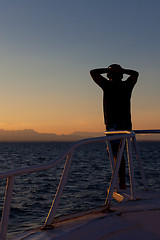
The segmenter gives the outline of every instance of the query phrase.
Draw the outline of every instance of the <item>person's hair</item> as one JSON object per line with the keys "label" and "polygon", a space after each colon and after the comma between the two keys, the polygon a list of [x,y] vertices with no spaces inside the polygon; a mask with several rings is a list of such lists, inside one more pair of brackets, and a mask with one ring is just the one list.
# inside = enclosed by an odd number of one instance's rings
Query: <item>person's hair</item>
{"label": "person's hair", "polygon": [[121,79],[123,78],[123,73],[121,71],[122,67],[118,64],[111,64],[108,68],[109,72],[108,70],[107,77],[110,79],[114,78],[113,77]]}
{"label": "person's hair", "polygon": [[122,67],[118,64],[112,64],[108,66],[108,69],[117,68],[117,69],[121,69]]}

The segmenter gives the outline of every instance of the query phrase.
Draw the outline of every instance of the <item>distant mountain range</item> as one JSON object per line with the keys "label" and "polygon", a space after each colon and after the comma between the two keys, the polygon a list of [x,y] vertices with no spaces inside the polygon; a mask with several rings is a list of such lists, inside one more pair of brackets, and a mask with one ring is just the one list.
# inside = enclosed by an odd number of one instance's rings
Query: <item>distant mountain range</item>
{"label": "distant mountain range", "polygon": [[[48,142],[56,141],[57,142],[62,141],[66,142],[68,141],[72,142],[80,140],[85,138],[89,138],[96,137],[105,136],[104,132],[74,132],[71,134],[66,135],[62,134],[63,135],[59,135],[52,133],[40,133],[32,129],[16,130],[6,130],[0,129],[0,142]],[[148,135],[147,137],[143,135],[137,135],[137,140],[156,140],[160,141],[160,134],[155,134],[157,135]]]}
{"label": "distant mountain range", "polygon": [[32,129],[16,130],[6,130],[0,129],[0,142],[20,142],[25,141],[23,142],[38,141],[42,142],[45,141],[77,141],[84,138],[96,137],[100,136],[104,136],[104,133],[102,132],[75,132],[71,134],[66,135],[62,134],[63,135],[59,135],[52,133],[40,133]]}

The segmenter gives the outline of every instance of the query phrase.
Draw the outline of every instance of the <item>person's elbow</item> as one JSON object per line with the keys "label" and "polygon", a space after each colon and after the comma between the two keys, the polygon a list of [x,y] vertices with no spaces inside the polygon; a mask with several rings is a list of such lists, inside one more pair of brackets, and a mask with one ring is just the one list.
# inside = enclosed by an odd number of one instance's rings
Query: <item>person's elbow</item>
{"label": "person's elbow", "polygon": [[90,74],[93,79],[95,75],[95,70],[93,69],[94,70],[90,70]]}
{"label": "person's elbow", "polygon": [[138,82],[139,72],[135,71],[134,75],[132,75],[132,78],[136,84],[137,80]]}
{"label": "person's elbow", "polygon": [[136,80],[138,80],[139,74],[140,73],[136,71],[135,76]]}
{"label": "person's elbow", "polygon": [[136,74],[137,80],[139,76],[139,72],[136,71],[135,76]]}

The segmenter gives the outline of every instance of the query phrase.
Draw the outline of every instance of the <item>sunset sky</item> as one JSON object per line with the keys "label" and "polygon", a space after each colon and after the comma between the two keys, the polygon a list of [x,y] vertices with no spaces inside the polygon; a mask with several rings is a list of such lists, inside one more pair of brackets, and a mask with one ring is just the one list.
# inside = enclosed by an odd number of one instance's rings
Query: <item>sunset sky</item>
{"label": "sunset sky", "polygon": [[62,134],[67,134],[77,131],[90,131],[95,132],[104,131],[102,103],[102,91],[91,79],[89,72],[92,68],[106,67],[113,63],[118,63],[123,67],[137,70],[140,74],[138,82],[134,89],[132,97],[132,120],[134,129],[160,129],[160,10],[160,0],[60,0],[0,0],[0,77],[1,81],[0,94],[0,129],[10,130],[33,129],[39,132]]}

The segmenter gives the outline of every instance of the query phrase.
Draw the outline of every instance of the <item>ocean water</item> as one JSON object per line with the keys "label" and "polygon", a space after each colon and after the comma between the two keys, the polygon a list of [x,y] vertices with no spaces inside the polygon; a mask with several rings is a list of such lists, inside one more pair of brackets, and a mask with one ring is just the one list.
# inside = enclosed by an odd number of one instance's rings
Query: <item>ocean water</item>
{"label": "ocean water", "polygon": [[[106,147],[106,143],[96,143],[84,145],[75,150],[70,171],[61,201],[56,214],[58,216],[75,212],[102,205],[105,203],[107,192],[111,177],[111,169]],[[15,178],[10,217],[8,232],[8,240],[12,236],[24,230],[39,226],[42,226],[48,214],[54,195],[56,191],[63,168],[65,162],[61,162],[57,167],[48,170],[21,176]],[[6,171],[12,169],[35,165],[45,163],[57,159],[72,143],[54,142],[47,142],[45,143],[0,143],[0,172]],[[160,170],[160,142],[138,142],[139,149],[145,172],[150,189],[157,191],[160,191],[160,180],[159,176]],[[2,213],[2,209],[6,182],[6,179],[0,179],[0,214]],[[142,188],[137,165],[134,154],[133,153],[134,162],[135,176],[137,188]],[[127,184],[129,184],[128,167],[126,176]]]}

